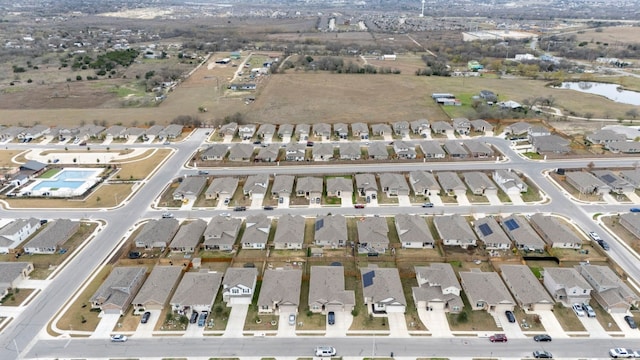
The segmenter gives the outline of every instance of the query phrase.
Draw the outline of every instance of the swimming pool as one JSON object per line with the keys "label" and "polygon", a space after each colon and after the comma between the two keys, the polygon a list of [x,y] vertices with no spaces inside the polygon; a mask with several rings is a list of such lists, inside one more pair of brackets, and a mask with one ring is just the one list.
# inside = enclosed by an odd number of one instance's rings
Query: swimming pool
{"label": "swimming pool", "polygon": [[50,178],[36,178],[33,183],[25,187],[19,194],[29,196],[44,196],[69,197],[82,195],[98,181],[103,169],[66,168],[61,170]]}

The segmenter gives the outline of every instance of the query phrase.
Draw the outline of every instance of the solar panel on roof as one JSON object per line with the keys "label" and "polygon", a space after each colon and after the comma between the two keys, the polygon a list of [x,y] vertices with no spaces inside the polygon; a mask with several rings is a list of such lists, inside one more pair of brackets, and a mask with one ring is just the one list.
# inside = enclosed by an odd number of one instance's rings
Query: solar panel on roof
{"label": "solar panel on roof", "polygon": [[492,229],[490,228],[488,224],[485,223],[478,226],[479,229],[483,236],[485,236],[485,237],[493,233]]}
{"label": "solar panel on roof", "polygon": [[365,288],[369,286],[373,285],[373,278],[375,277],[375,273],[374,271],[370,271],[366,273],[365,273],[362,275],[363,279],[363,285]]}
{"label": "solar panel on roof", "polygon": [[616,181],[616,179],[610,174],[606,174],[601,177],[602,180],[608,183],[612,183]]}
{"label": "solar panel on roof", "polygon": [[505,226],[509,229],[507,230],[512,231],[519,228],[519,224],[513,219],[508,219],[510,220],[505,221]]}
{"label": "solar panel on roof", "polygon": [[324,219],[318,219],[315,224],[315,230],[317,231],[323,227],[324,225]]}

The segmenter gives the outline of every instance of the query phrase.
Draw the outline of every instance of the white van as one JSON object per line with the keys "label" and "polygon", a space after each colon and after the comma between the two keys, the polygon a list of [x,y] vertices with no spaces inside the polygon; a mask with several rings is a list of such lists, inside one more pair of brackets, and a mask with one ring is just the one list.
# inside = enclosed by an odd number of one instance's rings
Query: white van
{"label": "white van", "polygon": [[315,356],[322,357],[336,356],[336,351],[334,347],[326,346],[320,346],[315,348]]}

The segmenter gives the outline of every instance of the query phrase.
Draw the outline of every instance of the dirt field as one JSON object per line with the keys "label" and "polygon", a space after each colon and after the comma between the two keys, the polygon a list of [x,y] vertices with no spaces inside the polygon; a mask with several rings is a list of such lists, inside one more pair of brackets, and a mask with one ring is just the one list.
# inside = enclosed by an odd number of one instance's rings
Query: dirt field
{"label": "dirt field", "polygon": [[640,41],[640,27],[624,26],[619,26],[615,27],[607,27],[601,28],[603,32],[597,32],[593,29],[585,30],[584,32],[576,34],[578,41],[589,41],[608,43],[611,45],[632,44],[638,44]]}

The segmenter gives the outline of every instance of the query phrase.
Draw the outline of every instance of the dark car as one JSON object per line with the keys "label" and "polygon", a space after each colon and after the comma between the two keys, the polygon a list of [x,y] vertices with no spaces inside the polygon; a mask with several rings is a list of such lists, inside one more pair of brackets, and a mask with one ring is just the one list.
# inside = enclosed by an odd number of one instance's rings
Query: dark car
{"label": "dark car", "polygon": [[365,205],[363,204],[356,204],[353,206],[357,209],[364,209],[365,207]]}
{"label": "dark car", "polygon": [[274,207],[272,206],[264,206],[263,209],[266,210],[274,210]]}
{"label": "dark car", "polygon": [[203,310],[198,319],[198,326],[201,327],[205,326],[207,317],[208,316],[208,312]]}
{"label": "dark car", "polygon": [[640,208],[634,207],[635,208],[630,208],[630,210],[628,211],[633,212],[640,212]]}
{"label": "dark car", "polygon": [[489,340],[492,342],[507,342],[507,338],[505,334],[495,334],[491,336],[490,335]]}
{"label": "dark car", "polygon": [[141,322],[142,324],[146,324],[148,321],[151,315],[151,313],[147,311],[148,312],[144,312],[141,318]]}
{"label": "dark car", "polygon": [[507,318],[510,323],[515,323],[516,321],[515,317],[512,311],[507,310],[506,312],[505,310],[505,314]]}
{"label": "dark car", "polygon": [[193,324],[197,322],[198,318],[198,313],[196,312],[192,312],[190,319],[190,323]]}
{"label": "dark car", "polygon": [[637,329],[637,325],[635,321],[633,316],[628,315],[624,317],[624,319],[627,323],[631,329]]}
{"label": "dark car", "polygon": [[424,208],[433,208],[434,206],[434,204],[432,203],[423,203],[422,206]]}
{"label": "dark car", "polygon": [[552,341],[552,337],[546,334],[540,334],[542,335],[537,335],[533,337],[534,341],[539,342],[548,342]]}
{"label": "dark car", "polygon": [[330,325],[334,325],[335,323],[335,313],[333,311],[329,311],[331,312],[328,312],[328,324]]}
{"label": "dark car", "polygon": [[551,358],[553,357],[551,353],[546,351],[534,351],[533,354],[534,357],[537,358]]}
{"label": "dark car", "polygon": [[131,259],[137,259],[141,257],[141,253],[136,251],[132,251],[128,253],[128,258]]}
{"label": "dark car", "polygon": [[246,211],[246,207],[244,206],[238,206],[234,208],[234,211]]}
{"label": "dark car", "polygon": [[608,251],[610,248],[607,242],[603,240],[599,240],[597,241],[600,246],[605,250]]}

